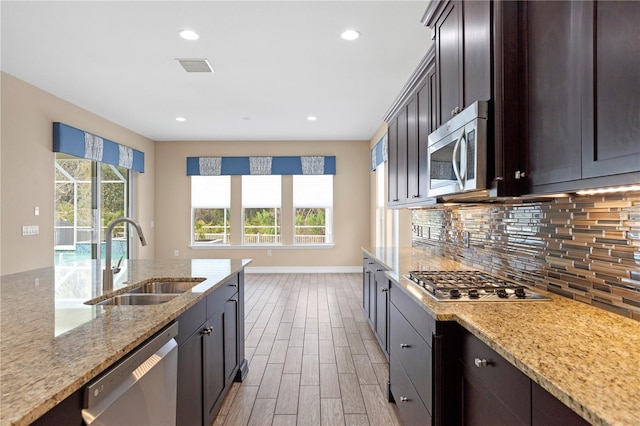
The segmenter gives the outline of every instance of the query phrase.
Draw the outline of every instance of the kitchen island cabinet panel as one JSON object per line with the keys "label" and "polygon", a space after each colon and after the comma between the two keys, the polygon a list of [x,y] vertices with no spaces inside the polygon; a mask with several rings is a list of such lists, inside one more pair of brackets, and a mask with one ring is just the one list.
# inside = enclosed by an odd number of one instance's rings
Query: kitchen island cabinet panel
{"label": "kitchen island cabinet panel", "polygon": [[81,411],[83,407],[83,398],[84,390],[80,389],[55,406],[54,408],[32,423],[32,426],[49,426],[54,425],[77,426],[83,426],[85,424],[82,418]]}
{"label": "kitchen island cabinet panel", "polygon": [[213,423],[216,414],[233,380],[242,380],[244,356],[243,343],[244,331],[239,306],[242,301],[240,294],[243,288],[243,273],[241,272],[227,279],[222,285],[179,317],[178,377],[177,404],[177,425],[209,425]]}

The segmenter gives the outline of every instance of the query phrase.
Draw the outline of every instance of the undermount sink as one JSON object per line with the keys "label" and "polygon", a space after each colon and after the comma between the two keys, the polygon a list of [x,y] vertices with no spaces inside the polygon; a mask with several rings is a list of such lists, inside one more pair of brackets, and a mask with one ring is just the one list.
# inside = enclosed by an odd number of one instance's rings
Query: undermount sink
{"label": "undermount sink", "polygon": [[196,285],[201,283],[204,279],[189,279],[181,281],[173,281],[159,280],[146,282],[135,287],[123,293],[112,296],[106,300],[98,301],[92,300],[85,302],[85,304],[92,305],[153,305],[165,303],[175,298],[188,291]]}
{"label": "undermount sink", "polygon": [[154,281],[146,283],[127,292],[127,294],[171,294],[182,293],[190,289],[202,281]]}
{"label": "undermount sink", "polygon": [[125,293],[123,294],[117,295],[103,301],[94,304],[99,305],[153,305],[165,303],[179,296],[179,294],[166,294],[132,293]]}

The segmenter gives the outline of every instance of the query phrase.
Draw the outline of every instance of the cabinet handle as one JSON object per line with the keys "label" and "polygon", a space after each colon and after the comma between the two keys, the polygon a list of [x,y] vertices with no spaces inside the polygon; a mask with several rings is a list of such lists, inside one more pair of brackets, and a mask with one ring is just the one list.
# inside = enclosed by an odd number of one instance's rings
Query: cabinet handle
{"label": "cabinet handle", "polygon": [[408,348],[412,347],[408,344],[405,344],[404,343],[400,344],[400,347],[403,348]]}
{"label": "cabinet handle", "polygon": [[373,264],[375,263],[373,262],[368,262],[368,264],[372,265]]}
{"label": "cabinet handle", "polygon": [[233,284],[229,284],[229,286],[234,287],[238,287],[238,284],[236,283],[231,283]]}
{"label": "cabinet handle", "polygon": [[474,363],[477,368],[487,367],[489,363],[486,359],[475,358]]}
{"label": "cabinet handle", "polygon": [[413,194],[412,198],[418,198],[421,196],[418,194],[414,195]]}
{"label": "cabinet handle", "polygon": [[389,289],[387,288],[383,288],[382,287],[381,292],[388,292]]}
{"label": "cabinet handle", "polygon": [[398,202],[400,200],[396,198],[396,199],[391,200],[394,202]]}
{"label": "cabinet handle", "polygon": [[384,271],[384,269],[376,269],[376,272],[380,272]]}
{"label": "cabinet handle", "polygon": [[203,335],[211,335],[213,331],[213,327],[211,326],[202,330],[201,333]]}
{"label": "cabinet handle", "polygon": [[237,298],[233,298],[228,300],[230,302],[238,303],[238,299]]}
{"label": "cabinet handle", "polygon": [[410,399],[406,397],[402,397],[401,395],[400,400],[402,402],[409,402],[410,400]]}

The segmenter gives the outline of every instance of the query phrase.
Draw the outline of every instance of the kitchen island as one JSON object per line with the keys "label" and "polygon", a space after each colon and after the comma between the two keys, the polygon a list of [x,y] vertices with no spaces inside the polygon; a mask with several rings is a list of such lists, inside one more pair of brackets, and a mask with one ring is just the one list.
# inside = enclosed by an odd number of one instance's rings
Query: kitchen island
{"label": "kitchen island", "polygon": [[[106,292],[102,290],[102,272],[100,264],[92,261],[82,261],[10,275],[2,276],[0,286],[0,424],[28,425],[64,400],[172,321],[212,293],[234,274],[242,274],[250,259],[195,259],[191,260],[132,260],[123,262],[122,271],[115,276],[113,290]],[[174,299],[162,304],[142,306],[114,306],[86,305],[85,301],[105,299],[111,292],[123,292],[141,282],[161,279],[174,280],[184,279],[201,281],[189,290]]]}
{"label": "kitchen island", "polygon": [[438,252],[419,248],[366,248],[362,249],[365,255],[375,260],[387,270],[386,275],[395,285],[390,289],[399,288],[435,321],[455,322],[496,352],[529,378],[591,424],[600,425],[637,425],[640,421],[640,323],[595,307],[552,294],[536,288],[535,291],[548,296],[551,301],[500,303],[471,303],[437,302],[412,282],[404,277],[409,271],[466,270],[472,269],[453,260],[441,257]]}

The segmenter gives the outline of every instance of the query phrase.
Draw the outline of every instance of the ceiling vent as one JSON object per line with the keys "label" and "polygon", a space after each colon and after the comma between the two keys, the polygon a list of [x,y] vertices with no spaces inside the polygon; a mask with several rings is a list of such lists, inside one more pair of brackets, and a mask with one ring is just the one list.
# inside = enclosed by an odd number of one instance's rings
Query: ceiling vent
{"label": "ceiling vent", "polygon": [[200,72],[209,73],[213,73],[214,71],[209,63],[207,59],[178,59],[177,60],[187,72],[194,73],[202,73]]}

